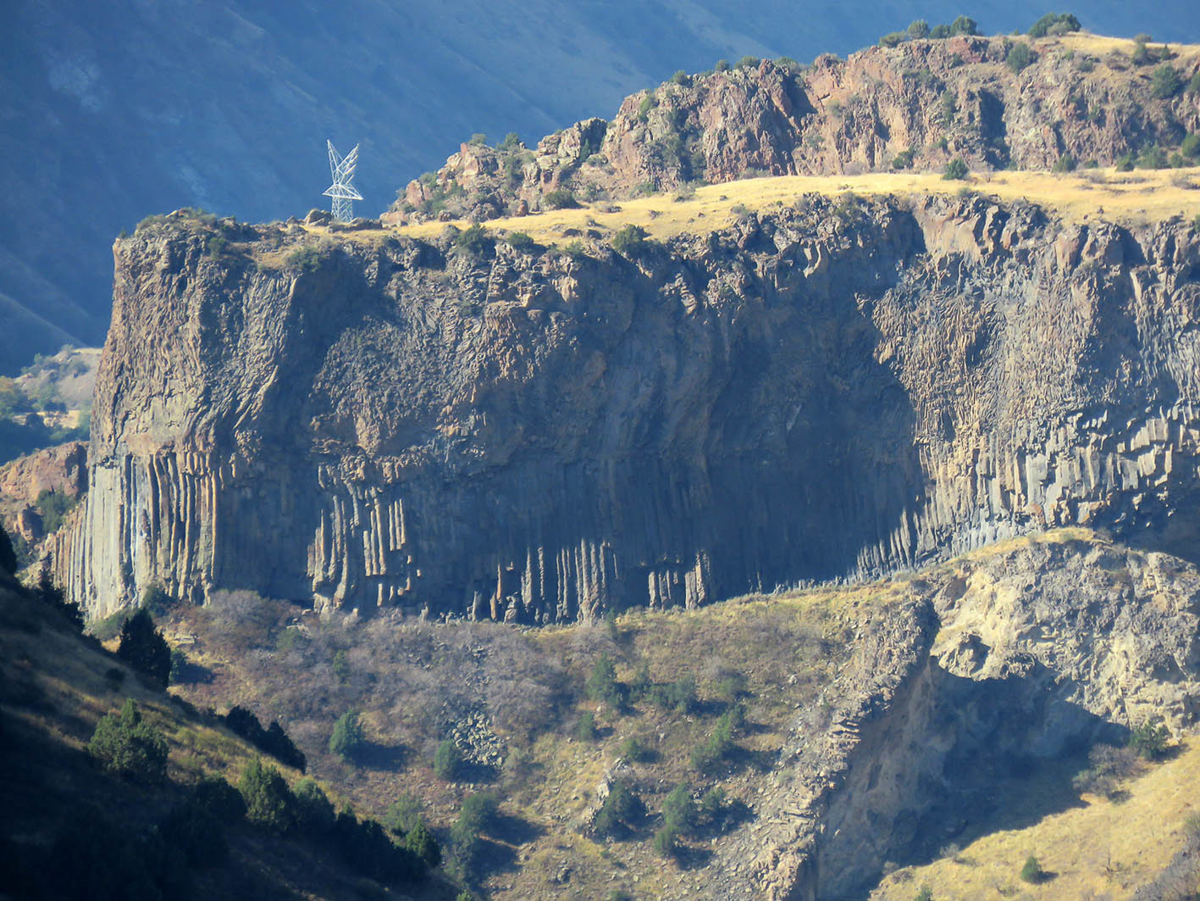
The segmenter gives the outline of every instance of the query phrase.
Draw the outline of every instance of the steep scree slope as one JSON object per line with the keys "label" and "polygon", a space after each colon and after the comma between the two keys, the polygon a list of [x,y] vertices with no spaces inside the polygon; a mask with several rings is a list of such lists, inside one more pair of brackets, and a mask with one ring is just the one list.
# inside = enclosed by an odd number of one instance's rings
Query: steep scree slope
{"label": "steep scree slope", "polygon": [[1102,223],[1063,227],[1033,207],[944,198],[905,203],[808,200],[769,217],[750,216],[728,231],[649,247],[632,260],[606,250],[582,258],[497,245],[480,252],[375,235],[315,243],[302,227],[243,229],[221,254],[211,253],[211,226],[177,217],[118,242],[114,317],[97,384],[87,503],[55,555],[71,593],[99,615],[127,602],[150,581],[197,598],[215,587],[248,587],[268,595],[363,606],[386,604],[523,622],[568,620],[631,604],[690,605],[760,587],[888,570],[1048,524],[1107,524],[1187,554],[1196,553],[1196,309],[1200,296],[1200,236],[1179,220],[1130,231]]}

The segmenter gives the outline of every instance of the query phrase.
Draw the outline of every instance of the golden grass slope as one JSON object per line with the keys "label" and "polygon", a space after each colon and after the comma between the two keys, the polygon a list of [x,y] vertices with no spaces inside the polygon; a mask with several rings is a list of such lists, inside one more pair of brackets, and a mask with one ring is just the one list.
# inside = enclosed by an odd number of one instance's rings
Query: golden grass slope
{"label": "golden grass slope", "polygon": [[[744,209],[763,212],[791,204],[800,196],[814,192],[833,197],[849,193],[910,198],[937,194],[954,195],[966,190],[1006,202],[1027,201],[1043,206],[1071,223],[1096,219],[1134,226],[1181,216],[1191,219],[1200,214],[1200,167],[1180,169],[1117,171],[1111,168],[1062,173],[1039,171],[1007,171],[973,174],[964,181],[947,180],[937,173],[878,173],[848,176],[787,176],[752,179],[701,187],[687,194],[660,194],[629,200],[488,221],[483,225],[494,233],[523,232],[543,243],[560,244],[594,231],[605,234],[629,225],[641,226],[656,240],[684,234],[704,234],[730,226]],[[433,222],[395,228],[399,234],[428,239],[444,230],[447,223]],[[345,233],[357,240],[382,233],[370,231]],[[471,223],[457,220],[451,224],[464,229]]]}

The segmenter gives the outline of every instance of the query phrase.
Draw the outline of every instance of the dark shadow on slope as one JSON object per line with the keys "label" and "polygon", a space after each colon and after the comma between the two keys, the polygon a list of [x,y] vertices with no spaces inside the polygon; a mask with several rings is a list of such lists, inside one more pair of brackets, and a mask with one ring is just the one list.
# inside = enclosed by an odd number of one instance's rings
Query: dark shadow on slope
{"label": "dark shadow on slope", "polygon": [[[1123,745],[1129,733],[1078,706],[1053,698],[1054,675],[1030,659],[1018,663],[1024,671],[1004,679],[974,680],[950,674],[931,660],[926,671],[914,679],[881,720],[862,724],[864,740],[853,756],[846,781],[830,805],[820,851],[820,899],[864,898],[880,877],[885,860],[902,867],[923,865],[939,858],[947,844],[965,845],[989,833],[1026,828],[1053,814],[1084,805],[1071,777],[1088,766],[1087,749],[1096,741]],[[897,790],[907,799],[898,813],[892,813],[891,800]]]}

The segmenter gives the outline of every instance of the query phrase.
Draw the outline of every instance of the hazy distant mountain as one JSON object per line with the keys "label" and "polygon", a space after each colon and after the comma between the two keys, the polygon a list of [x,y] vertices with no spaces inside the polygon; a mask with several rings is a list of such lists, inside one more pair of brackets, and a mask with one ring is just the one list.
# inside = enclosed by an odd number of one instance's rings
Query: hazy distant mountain
{"label": "hazy distant mountain", "polygon": [[[1,177],[7,210],[0,222],[0,372],[14,372],[38,351],[102,340],[109,319],[112,237],[150,213],[194,205],[252,220],[282,218],[322,204],[327,172],[323,140],[329,136],[343,151],[361,141],[360,176],[364,213],[381,213],[410,178],[441,163],[458,142],[481,130],[498,139],[510,130],[532,139],[589,115],[611,115],[624,95],[682,70],[703,70],[722,57],[790,55],[804,62],[823,50],[846,54],[921,16],[935,23],[968,13],[988,32],[1021,30],[1046,10],[1036,3],[917,3],[672,0],[652,4],[629,0],[421,2],[278,0],[133,0],[127,3],[15,0],[6,11],[0,67],[0,146],[8,163]],[[1200,15],[1191,1],[1169,0],[1144,10],[1118,2],[1092,3],[1072,10],[1094,31],[1129,34],[1146,31],[1171,41],[1200,41]]]}

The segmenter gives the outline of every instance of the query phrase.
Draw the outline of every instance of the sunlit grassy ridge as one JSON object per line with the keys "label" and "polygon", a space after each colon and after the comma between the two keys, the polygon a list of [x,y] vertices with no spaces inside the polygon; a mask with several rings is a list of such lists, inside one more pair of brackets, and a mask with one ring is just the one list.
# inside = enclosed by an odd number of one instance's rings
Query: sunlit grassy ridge
{"label": "sunlit grassy ridge", "polygon": [[[947,180],[937,173],[878,173],[848,176],[787,176],[751,179],[697,188],[694,193],[660,194],[616,202],[492,220],[482,224],[492,233],[522,232],[543,243],[558,244],[585,236],[590,229],[604,235],[628,225],[641,226],[654,238],[663,239],[682,234],[703,234],[732,225],[745,210],[767,211],[790,204],[807,192],[835,196],[848,193],[913,198],[929,195],[956,195],[967,190],[1005,202],[1028,201],[1044,207],[1072,223],[1095,219],[1134,225],[1182,216],[1190,220],[1200,214],[1200,167],[1122,172],[1110,168],[1061,173],[1038,171],[1006,171],[972,174],[965,181]],[[449,223],[432,222],[396,228],[393,232],[423,239],[438,235]],[[344,233],[357,241],[380,235],[380,231]],[[453,225],[465,229],[470,223],[454,220]]]}
{"label": "sunlit grassy ridge", "polygon": [[[1192,739],[1183,744],[1175,758],[1154,765],[1124,787],[1129,796],[1116,802],[1089,794],[1083,796],[1084,803],[1047,816],[1027,828],[997,831],[961,845],[959,850],[925,866],[907,867],[886,877],[870,897],[879,901],[910,901],[922,886],[929,886],[936,901],[967,901],[971,899],[1010,897],[1046,899],[1071,898],[1126,898],[1161,871],[1184,846],[1184,821],[1200,809],[1194,790],[1200,777],[1200,746]],[[1050,877],[1033,884],[1020,880],[1021,867],[1033,854]],[[1014,799],[1014,805],[1042,803],[1039,792],[1064,791],[1065,787],[1031,782],[1026,799]]]}

